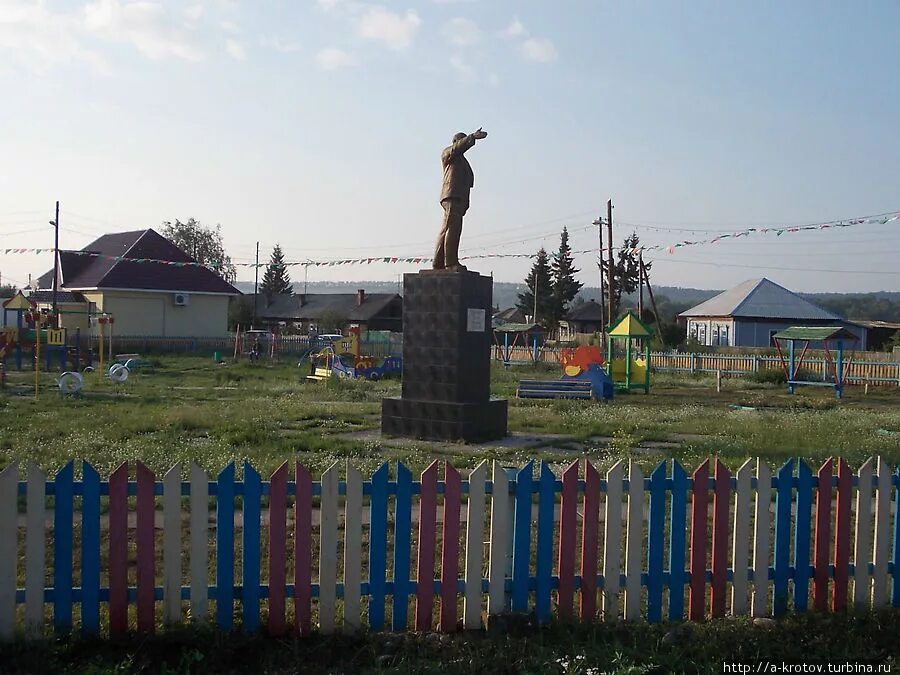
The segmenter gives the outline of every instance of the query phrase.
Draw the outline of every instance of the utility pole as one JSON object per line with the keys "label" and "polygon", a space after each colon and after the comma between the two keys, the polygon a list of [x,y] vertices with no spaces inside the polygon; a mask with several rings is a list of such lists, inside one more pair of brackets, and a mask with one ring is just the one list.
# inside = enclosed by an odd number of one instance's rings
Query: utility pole
{"label": "utility pole", "polygon": [[598,226],[598,238],[599,242],[598,249],[598,258],[597,263],[599,275],[599,298],[601,311],[601,341],[602,349],[606,349],[606,327],[605,323],[602,319],[606,314],[605,287],[603,264],[603,231],[602,233],[603,222],[601,217],[594,221],[594,224]]}
{"label": "utility pole", "polygon": [[613,251],[613,225],[612,214],[613,206],[610,198],[607,203],[608,261],[608,298],[609,302],[608,311],[608,323],[611,328],[615,318],[614,311],[614,281],[613,270],[614,266]]}
{"label": "utility pole", "polygon": [[57,307],[58,281],[59,271],[59,259],[58,255],[59,251],[58,247],[59,237],[59,202],[57,199],[55,211],[55,220],[51,223],[54,227],[55,232],[54,241],[54,269],[52,287],[52,308],[54,325],[55,329],[59,327],[59,321]]}
{"label": "utility pole", "polygon": [[534,294],[534,306],[533,323],[537,325],[537,320],[538,290],[538,283],[539,277],[536,271],[535,273],[535,278],[533,296]]}
{"label": "utility pole", "polygon": [[657,307],[649,280],[649,275],[641,259],[640,266],[640,272],[647,285],[647,287],[653,308],[654,316],[660,342],[665,349],[665,340],[662,331]]}
{"label": "utility pole", "polygon": [[644,267],[642,259],[642,250],[641,250],[638,257],[639,269],[639,303],[638,307],[639,311],[639,317],[643,321],[644,304],[643,297],[643,283],[644,277],[643,273]]}
{"label": "utility pole", "polygon": [[256,323],[257,315],[258,284],[259,260],[259,243],[257,240],[256,245],[255,272],[254,293],[253,319],[252,320],[251,327],[255,327]]}

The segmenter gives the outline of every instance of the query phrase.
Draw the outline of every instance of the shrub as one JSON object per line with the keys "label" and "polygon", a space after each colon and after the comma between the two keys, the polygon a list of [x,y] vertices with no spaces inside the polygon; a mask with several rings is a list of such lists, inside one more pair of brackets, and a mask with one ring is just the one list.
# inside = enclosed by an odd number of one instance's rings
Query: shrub
{"label": "shrub", "polygon": [[[784,370],[779,367],[769,367],[760,370],[752,375],[751,380],[758,383],[784,385],[787,381]],[[801,368],[797,372],[794,379],[799,380],[815,381],[817,379],[813,373],[805,368]]]}

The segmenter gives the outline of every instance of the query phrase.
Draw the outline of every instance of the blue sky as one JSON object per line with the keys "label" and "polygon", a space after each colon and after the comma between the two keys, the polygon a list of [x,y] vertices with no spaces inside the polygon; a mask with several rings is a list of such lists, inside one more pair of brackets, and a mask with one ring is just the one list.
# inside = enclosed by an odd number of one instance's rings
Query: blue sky
{"label": "blue sky", "polygon": [[[62,200],[61,246],[79,248],[101,233],[158,226],[162,220],[194,217],[206,224],[221,224],[228,250],[238,262],[249,262],[259,239],[263,258],[279,242],[290,260],[429,255],[439,224],[440,153],[454,132],[483,126],[490,134],[469,153],[477,179],[463,234],[462,253],[530,253],[542,245],[555,249],[562,225],[570,228],[574,249],[589,249],[597,242],[591,222],[614,199],[617,242],[634,229],[647,244],[667,244],[760,225],[804,224],[900,210],[900,52],[896,38],[900,9],[896,2],[624,3],[565,1],[449,0],[358,2],[351,0],[157,2],[153,0],[0,1],[0,158],[0,248],[50,246],[53,201]],[[802,291],[900,290],[898,221],[888,224],[752,239],[650,254],[656,284],[722,288],[762,275]],[[309,279],[395,279],[416,264],[310,268]],[[53,264],[50,255],[0,255],[1,278],[23,282]],[[522,281],[531,263],[520,259],[472,261],[469,266],[503,281]],[[595,257],[578,257],[582,281],[596,286]],[[242,267],[238,278],[252,279],[252,270]]]}

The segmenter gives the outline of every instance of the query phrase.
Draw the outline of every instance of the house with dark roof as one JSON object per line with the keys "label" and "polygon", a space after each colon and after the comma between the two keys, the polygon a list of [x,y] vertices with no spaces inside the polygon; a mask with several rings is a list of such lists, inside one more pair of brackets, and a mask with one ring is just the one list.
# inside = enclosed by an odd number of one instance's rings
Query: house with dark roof
{"label": "house with dark roof", "polygon": [[[105,312],[113,316],[115,334],[121,336],[210,337],[227,335],[228,301],[241,293],[212,270],[196,264],[195,260],[153,229],[103,235],[79,251],[60,250],[57,300],[61,325],[68,328],[80,327],[85,331],[89,323],[82,318]],[[53,269],[37,279],[38,289],[33,296],[41,307],[52,304]]]}
{"label": "house with dark roof", "polygon": [[516,324],[522,324],[526,322],[526,317],[524,313],[516,307],[512,307],[495,312],[492,317],[492,326],[496,327],[511,323]]}
{"label": "house with dark roof", "polygon": [[573,306],[559,325],[559,340],[574,340],[577,334],[584,334],[601,333],[606,323],[607,318],[601,305],[592,299],[586,302]]}
{"label": "house with dark roof", "polygon": [[390,293],[366,293],[364,289],[360,289],[355,293],[286,294],[269,297],[262,295],[245,294],[240,301],[256,308],[257,323],[272,327],[291,326],[304,333],[315,331],[322,333],[344,329],[351,324],[358,325],[362,331],[383,331],[402,332],[402,296]]}
{"label": "house with dark roof", "polygon": [[713,346],[773,347],[772,337],[775,333],[793,326],[815,327],[824,326],[844,327],[860,339],[854,348],[865,349],[866,339],[866,328],[846,320],[834,313],[811,302],[765,277],[746,281],[680,314],[687,321],[687,335],[703,345]]}

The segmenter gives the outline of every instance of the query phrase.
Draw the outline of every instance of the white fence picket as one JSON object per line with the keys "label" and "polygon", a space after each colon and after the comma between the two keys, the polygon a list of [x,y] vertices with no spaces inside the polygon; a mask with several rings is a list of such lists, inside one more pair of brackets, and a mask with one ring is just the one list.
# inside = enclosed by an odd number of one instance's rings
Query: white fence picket
{"label": "white fence picket", "polygon": [[0,639],[7,640],[15,635],[16,577],[18,540],[17,513],[18,489],[18,470],[16,464],[9,464],[0,474],[0,542],[4,542],[0,548]]}
{"label": "white fence picket", "polygon": [[753,507],[751,499],[751,488],[752,460],[748,458],[736,473],[736,490],[733,535],[732,565],[734,570],[732,588],[732,614],[737,615],[747,614],[748,596],[749,542],[750,517]]}
{"label": "white fence picket", "polygon": [[511,514],[507,473],[498,461],[494,461],[492,469],[492,491],[490,525],[488,615],[496,615],[505,611],[505,581],[509,564],[509,543],[511,535]]}
{"label": "white fence picket", "polygon": [[319,573],[319,599],[318,604],[320,633],[327,634],[333,632],[335,625],[337,552],[337,522],[339,475],[337,462],[323,473],[321,479]]}
{"label": "white fence picket", "polygon": [[751,612],[753,617],[764,617],[768,613],[769,565],[771,518],[770,512],[771,500],[771,469],[761,460],[757,460],[757,485],[755,506],[753,554],[753,590]]}
{"label": "white fence picket", "polygon": [[892,533],[890,527],[892,502],[891,498],[892,478],[889,466],[881,456],[877,462],[878,471],[877,490],[875,514],[875,525],[874,570],[872,588],[872,608],[887,606],[889,600],[888,591],[888,566]]}
{"label": "white fence picket", "polygon": [[864,609],[868,604],[870,593],[869,589],[871,576],[868,567],[872,552],[872,477],[873,459],[869,458],[858,470],[858,477],[856,501],[856,514],[854,545],[854,563],[855,567],[854,576],[853,605],[858,609]]}
{"label": "white fence picket", "polygon": [[163,612],[166,624],[180,622],[182,611],[181,588],[182,571],[181,564],[182,553],[181,548],[181,465],[177,464],[165,474],[163,481]]}
{"label": "white fence picket", "polygon": [[362,524],[361,518],[362,506],[362,474],[348,463],[346,469],[346,481],[344,549],[344,631],[360,630],[361,625],[360,614],[361,558]]}
{"label": "white fence picket", "polygon": [[606,475],[607,486],[605,506],[604,553],[603,572],[604,580],[603,595],[603,618],[607,621],[615,621],[619,615],[619,597],[621,568],[622,500],[624,464],[622,460],[618,460],[608,471]]}
{"label": "white fence picket", "polygon": [[625,589],[625,619],[632,620],[639,618],[641,609],[641,588],[642,554],[644,511],[644,481],[642,472],[637,462],[631,460],[629,469],[629,488],[628,495],[625,574],[626,578]]}
{"label": "white fence picket", "polygon": [[487,465],[487,460],[483,460],[470,474],[466,524],[466,551],[464,577],[465,586],[464,597],[464,629],[477,629],[481,627],[482,600],[482,569],[484,549],[485,484]]}
{"label": "white fence picket", "polygon": [[29,461],[27,468],[25,583],[26,593],[25,612],[26,634],[30,637],[39,637],[43,634],[44,612],[45,550],[45,500],[46,476],[33,461]]}

